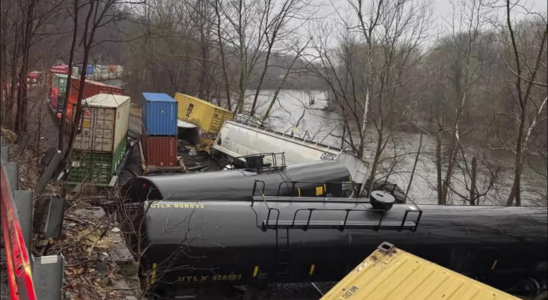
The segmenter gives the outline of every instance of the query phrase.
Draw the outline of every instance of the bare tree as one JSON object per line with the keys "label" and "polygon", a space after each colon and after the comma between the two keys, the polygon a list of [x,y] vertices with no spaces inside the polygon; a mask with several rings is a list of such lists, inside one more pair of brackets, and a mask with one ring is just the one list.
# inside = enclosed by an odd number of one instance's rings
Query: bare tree
{"label": "bare tree", "polygon": [[17,83],[18,77],[17,72],[20,55],[19,49],[20,45],[20,28],[19,24],[21,10],[4,0],[1,6],[1,24],[0,47],[2,64],[0,64],[1,72],[1,86],[2,105],[3,109],[2,114],[2,122],[4,126],[12,126],[14,116],[12,115],[15,104],[15,95],[17,87]]}
{"label": "bare tree", "polygon": [[72,39],[70,48],[68,66],[68,71],[66,87],[66,103],[63,107],[63,112],[62,110],[59,129],[58,144],[58,149],[64,149],[65,126],[67,126],[67,120],[66,115],[69,104],[70,94],[72,90],[71,84],[72,84],[71,80],[73,71],[73,64],[76,47],[77,40],[78,36],[78,26],[79,20],[78,16],[82,7],[88,4],[80,5],[79,0],[74,0],[72,9],[73,27]]}
{"label": "bare tree", "polygon": [[[510,206],[514,204],[514,199],[517,206],[521,206],[521,178],[523,171],[524,164],[527,158],[532,135],[539,125],[546,119],[545,110],[547,99],[546,97],[539,99],[535,96],[533,90],[540,87],[546,96],[546,87],[545,82],[537,82],[542,63],[544,60],[544,72],[546,72],[546,58],[545,54],[548,31],[548,25],[545,18],[534,24],[534,30],[538,33],[535,38],[536,42],[530,40],[528,44],[518,45],[519,34],[524,35],[524,31],[515,30],[515,26],[512,20],[512,10],[515,5],[508,0],[506,2],[506,29],[509,40],[511,52],[513,57],[507,64],[508,68],[513,75],[514,87],[515,94],[513,97],[517,103],[517,113],[512,117],[518,123],[517,136],[515,142],[515,149],[514,178],[512,188],[507,200],[506,205]],[[527,49],[529,53],[536,53],[530,61],[522,55]]]}
{"label": "bare tree", "polygon": [[422,58],[419,46],[426,36],[432,13],[430,1],[415,2],[405,1],[368,1],[348,1],[352,11],[358,21],[357,25],[351,24],[342,15],[339,26],[338,49],[331,49],[329,35],[333,32],[331,24],[317,27],[313,46],[318,55],[311,60],[311,65],[317,75],[329,86],[330,100],[336,105],[345,133],[345,143],[352,147],[361,159],[365,159],[367,154],[366,147],[368,124],[374,124],[372,137],[375,145],[372,154],[373,162],[371,166],[371,184],[367,190],[372,189],[376,174],[383,159],[382,155],[397,129],[411,120],[412,110],[421,93],[414,90],[409,86],[418,78],[412,75]]}
{"label": "bare tree", "polygon": [[[117,10],[117,0],[89,0],[81,6],[75,5],[74,7],[76,15],[83,6],[88,9],[85,17],[83,33],[80,41],[83,48],[83,56],[82,63],[83,67],[80,73],[80,82],[85,82],[86,76],[86,66],[88,65],[90,50],[99,43],[94,40],[97,30],[105,26],[110,23],[122,20],[126,17],[123,12]],[[85,86],[83,83],[78,91],[77,102],[68,147],[64,155],[64,162],[69,159],[74,146],[74,142],[77,134],[82,114],[82,99]],[[74,30],[78,30],[78,26],[74,26]],[[61,118],[65,118],[64,114]]]}
{"label": "bare tree", "polygon": [[[453,15],[449,23],[449,34],[441,42],[439,50],[449,54],[447,69],[442,69],[440,88],[443,92],[445,105],[441,107],[442,111],[432,108],[432,113],[435,117],[437,124],[436,153],[437,186],[438,204],[446,204],[454,172],[457,165],[458,151],[460,147],[461,129],[461,121],[467,105],[475,95],[474,93],[477,86],[477,82],[485,71],[485,65],[490,63],[490,58],[486,57],[486,45],[491,41],[486,33],[488,10],[481,0],[459,1],[453,2]],[[449,134],[449,144],[445,148],[443,144],[445,134]],[[445,167],[445,174],[441,173]]]}
{"label": "bare tree", "polygon": [[[302,47],[296,49],[296,53],[293,59],[290,64],[287,68],[286,72],[273,95],[269,105],[268,105],[267,109],[262,117],[261,121],[264,122],[267,120],[274,105],[282,88],[288,77],[290,75],[297,60],[301,59],[303,51],[308,47],[310,40]],[[256,92],[253,104],[255,107],[257,98],[260,90],[260,86]],[[251,116],[253,116],[253,107],[252,109]],[[266,73],[266,64],[264,70]],[[304,114],[304,109],[303,112]]]}
{"label": "bare tree", "polygon": [[[302,10],[310,4],[306,1],[300,0],[285,0],[281,3],[277,3],[277,1],[267,0],[264,6],[266,26],[263,35],[264,33],[266,44],[266,52],[264,60],[264,64],[258,80],[259,80],[253,100],[249,115],[253,117],[256,112],[257,102],[261,88],[268,70],[271,56],[275,46],[279,40],[282,40],[286,38],[300,26],[290,25],[291,21],[294,23]],[[300,55],[300,51],[292,62],[291,68]],[[288,32],[286,29],[287,27],[291,28]],[[285,75],[283,81],[288,77]]]}

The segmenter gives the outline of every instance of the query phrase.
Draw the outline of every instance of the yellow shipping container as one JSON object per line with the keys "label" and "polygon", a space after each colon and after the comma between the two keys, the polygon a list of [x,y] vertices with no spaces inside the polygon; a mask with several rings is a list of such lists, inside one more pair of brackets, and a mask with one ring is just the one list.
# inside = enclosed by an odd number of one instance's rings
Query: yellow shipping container
{"label": "yellow shipping container", "polygon": [[396,248],[392,245],[385,242],[327,293],[320,300],[343,300],[347,299],[356,300],[443,300],[520,300],[518,298],[418,257]]}
{"label": "yellow shipping container", "polygon": [[176,93],[174,97],[178,104],[178,119],[194,124],[204,131],[206,133],[216,135],[219,131],[224,121],[233,119],[232,112],[208,102],[195,97],[180,93]]}

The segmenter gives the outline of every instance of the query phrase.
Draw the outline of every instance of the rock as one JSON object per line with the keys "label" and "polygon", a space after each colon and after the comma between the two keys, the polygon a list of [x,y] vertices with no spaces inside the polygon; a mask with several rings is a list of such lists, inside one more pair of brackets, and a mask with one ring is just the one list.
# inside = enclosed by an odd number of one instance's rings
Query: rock
{"label": "rock", "polygon": [[136,276],[126,277],[125,279],[130,288],[137,292],[138,294],[141,290],[141,282],[139,277],[135,275]]}
{"label": "rock", "polygon": [[124,280],[115,280],[113,284],[113,290],[129,290],[130,288],[126,281]]}
{"label": "rock", "polygon": [[97,272],[101,276],[106,276],[108,272],[108,268],[107,264],[102,261],[97,261],[95,264],[95,268]]}
{"label": "rock", "polygon": [[139,268],[139,263],[132,261],[133,262],[119,263],[118,265],[123,273],[127,276],[135,276],[138,274]]}
{"label": "rock", "polygon": [[89,207],[91,208],[79,209],[75,210],[72,214],[79,217],[77,219],[84,219],[94,218],[98,220],[102,220],[102,219],[106,218],[106,214],[104,210],[100,207]]}

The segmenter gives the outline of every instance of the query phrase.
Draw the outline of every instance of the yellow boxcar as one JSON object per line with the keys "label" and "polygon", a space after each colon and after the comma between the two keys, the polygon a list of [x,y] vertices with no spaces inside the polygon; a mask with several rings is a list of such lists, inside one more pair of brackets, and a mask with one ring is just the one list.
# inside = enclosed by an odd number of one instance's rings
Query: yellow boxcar
{"label": "yellow boxcar", "polygon": [[327,293],[320,300],[435,300],[520,300],[520,299],[472,279],[396,248],[390,244],[385,242]]}
{"label": "yellow boxcar", "polygon": [[216,135],[219,131],[224,121],[233,119],[233,113],[225,109],[204,100],[181,93],[176,93],[174,97],[178,104],[178,119],[194,124],[204,131],[206,133]]}

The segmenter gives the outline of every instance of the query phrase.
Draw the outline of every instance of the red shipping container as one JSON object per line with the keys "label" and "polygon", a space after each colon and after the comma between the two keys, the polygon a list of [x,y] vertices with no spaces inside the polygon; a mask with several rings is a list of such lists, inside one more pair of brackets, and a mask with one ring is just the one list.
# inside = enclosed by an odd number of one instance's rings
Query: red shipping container
{"label": "red shipping container", "polygon": [[179,165],[178,162],[177,152],[178,138],[175,136],[148,136],[143,128],[143,132],[141,140],[143,148],[144,155],[146,162],[146,167],[176,167]]}
{"label": "red shipping container", "polygon": [[[103,83],[90,80],[85,80],[85,86],[83,95],[83,99],[85,99],[101,93],[105,94],[120,95],[124,95],[124,89],[119,87],[103,84]],[[73,105],[77,103],[78,95],[81,85],[80,80],[75,78],[71,78],[71,91],[69,99],[69,103],[73,104]]]}
{"label": "red shipping container", "polygon": [[[103,94],[124,95],[124,89],[119,87],[107,85],[102,83],[90,80],[85,80],[85,87],[83,91],[83,95],[82,100],[102,93]],[[76,105],[80,88],[80,80],[76,78],[71,78],[71,92],[69,98],[69,102],[67,108],[67,120],[72,123],[73,117],[73,112]]]}

